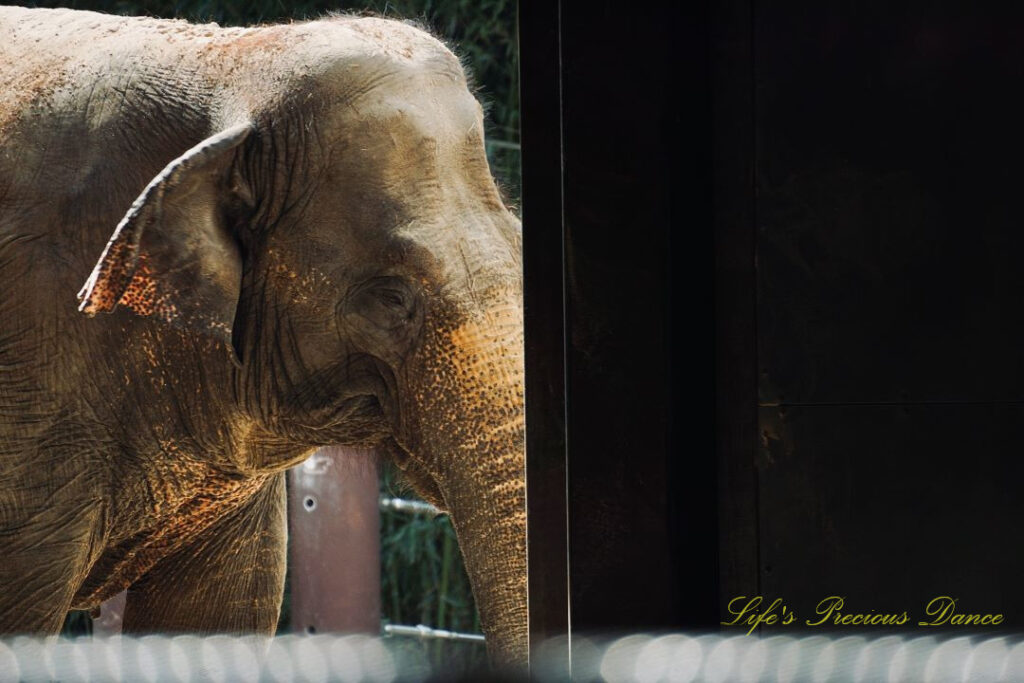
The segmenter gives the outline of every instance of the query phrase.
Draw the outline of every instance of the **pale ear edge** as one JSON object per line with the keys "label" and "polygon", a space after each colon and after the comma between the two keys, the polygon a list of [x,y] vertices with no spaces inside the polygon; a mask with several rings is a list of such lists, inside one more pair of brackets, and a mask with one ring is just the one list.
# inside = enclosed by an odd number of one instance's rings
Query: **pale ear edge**
{"label": "pale ear edge", "polygon": [[[137,267],[139,246],[145,227],[159,218],[163,196],[180,183],[183,176],[192,169],[200,168],[224,152],[241,144],[254,128],[249,121],[233,126],[202,141],[168,164],[146,187],[133,203],[127,213],[118,224],[94,268],[77,296],[80,303],[78,310],[91,317],[98,312],[111,312],[115,310]],[[102,276],[116,269],[120,271],[124,282],[114,296],[103,301],[95,295]]]}

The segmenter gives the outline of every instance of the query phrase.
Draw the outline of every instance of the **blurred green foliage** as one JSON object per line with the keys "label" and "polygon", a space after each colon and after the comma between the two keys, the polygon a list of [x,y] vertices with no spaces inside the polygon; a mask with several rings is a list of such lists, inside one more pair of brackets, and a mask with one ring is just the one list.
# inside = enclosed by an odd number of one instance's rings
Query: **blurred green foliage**
{"label": "blurred green foliage", "polygon": [[[447,516],[434,516],[389,510],[381,510],[381,607],[383,623],[410,625],[424,624],[436,628],[466,633],[480,633],[480,626],[468,578],[458,549],[454,530]],[[435,669],[451,674],[469,671],[485,663],[486,655],[483,645],[437,641],[423,641],[416,644],[430,659]],[[381,470],[381,494],[390,497],[416,498],[401,482],[392,466],[386,464]]]}
{"label": "blurred green foliage", "polygon": [[[257,0],[250,2],[169,1],[151,0],[66,0],[54,2],[22,2],[29,7],[65,7],[122,14],[183,18],[200,22],[214,21],[223,25],[241,25],[316,18],[330,12],[364,13],[417,21],[445,41],[461,57],[487,113],[487,150],[493,171],[510,205],[518,205],[520,192],[518,49],[516,30],[516,0],[376,0],[329,2],[319,0],[286,3],[279,0]],[[411,625],[420,624],[454,631],[480,633],[478,617],[449,519],[382,510],[381,517],[382,585],[382,622]],[[482,645],[411,640],[406,646],[422,648],[436,666],[454,676],[481,666],[486,657]],[[87,612],[72,612],[65,625],[66,636],[91,632],[91,621]],[[387,495],[411,495],[397,483],[390,467],[383,468],[380,491]],[[287,630],[289,601],[286,593],[281,630]]]}

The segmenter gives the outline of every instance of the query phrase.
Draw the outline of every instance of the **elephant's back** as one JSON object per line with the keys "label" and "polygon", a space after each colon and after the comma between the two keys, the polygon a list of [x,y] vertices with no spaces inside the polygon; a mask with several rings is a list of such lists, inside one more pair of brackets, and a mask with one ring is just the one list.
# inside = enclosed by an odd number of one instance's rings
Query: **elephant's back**
{"label": "elephant's back", "polygon": [[70,264],[77,271],[90,266],[132,201],[161,167],[210,133],[209,112],[217,107],[207,80],[197,77],[203,46],[245,29],[223,29],[213,24],[195,25],[184,21],[108,15],[83,10],[0,8],[0,154],[0,247],[6,234],[37,247],[48,245],[42,252],[61,262],[83,254],[88,262]]}
{"label": "elephant's back", "polygon": [[[132,79],[144,78],[153,73],[173,82],[178,72],[196,72],[193,64],[206,44],[244,33],[246,29],[222,28],[215,24],[192,24],[186,21],[110,15],[93,12],[62,9],[30,9],[0,6],[0,79],[5,95],[0,105],[0,140],[5,128],[18,119],[37,113],[85,110],[103,95],[102,86],[107,83],[129,86]],[[187,89],[192,84],[182,81],[181,85]]]}
{"label": "elephant's back", "polygon": [[[82,10],[37,8],[0,7],[0,55],[22,57],[29,62],[34,58],[59,57],[88,59],[90,55],[102,54],[112,49],[122,51],[137,46],[141,51],[152,53],[179,45],[200,42],[244,33],[250,29],[231,27],[222,27],[215,23],[194,24],[182,19],[168,19],[149,17],[116,15]],[[24,69],[27,65],[23,62],[5,64],[15,70]]]}

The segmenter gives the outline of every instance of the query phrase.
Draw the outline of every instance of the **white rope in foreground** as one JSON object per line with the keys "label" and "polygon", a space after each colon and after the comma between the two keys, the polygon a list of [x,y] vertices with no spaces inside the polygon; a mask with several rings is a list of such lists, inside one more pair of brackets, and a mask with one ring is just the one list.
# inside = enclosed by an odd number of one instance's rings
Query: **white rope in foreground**
{"label": "white rope in foreground", "polygon": [[[768,637],[670,634],[661,636],[633,635],[610,641],[574,637],[572,681],[660,683],[721,682],[810,683],[839,682],[987,683],[1024,681],[1024,643],[1018,637],[977,638],[898,637]],[[445,671],[431,671],[421,647],[408,647],[409,640],[352,636],[311,635],[267,638],[218,636],[203,638],[193,636],[55,640],[46,641],[25,637],[0,641],[0,683],[50,681],[73,683],[89,681],[119,681],[147,683],[199,681],[298,683],[365,681],[386,682],[445,680]],[[570,681],[561,659],[565,652],[564,643],[543,643],[534,655],[531,681]],[[486,672],[482,672],[464,680],[487,680]],[[500,681],[516,680],[506,674]]]}

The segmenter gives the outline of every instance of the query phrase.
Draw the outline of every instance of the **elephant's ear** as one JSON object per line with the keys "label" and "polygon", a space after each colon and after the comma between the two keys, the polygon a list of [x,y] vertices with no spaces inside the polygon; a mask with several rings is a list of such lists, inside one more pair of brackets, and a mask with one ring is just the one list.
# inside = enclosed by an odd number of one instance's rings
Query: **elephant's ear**
{"label": "elephant's ear", "polygon": [[111,312],[120,304],[143,316],[150,316],[180,327],[212,334],[231,346],[231,329],[241,286],[241,253],[224,216],[225,180],[235,148],[245,140],[252,127],[244,123],[210,137],[169,163],[147,186],[117,226],[99,260],[79,294],[79,310],[91,316],[98,312]]}

